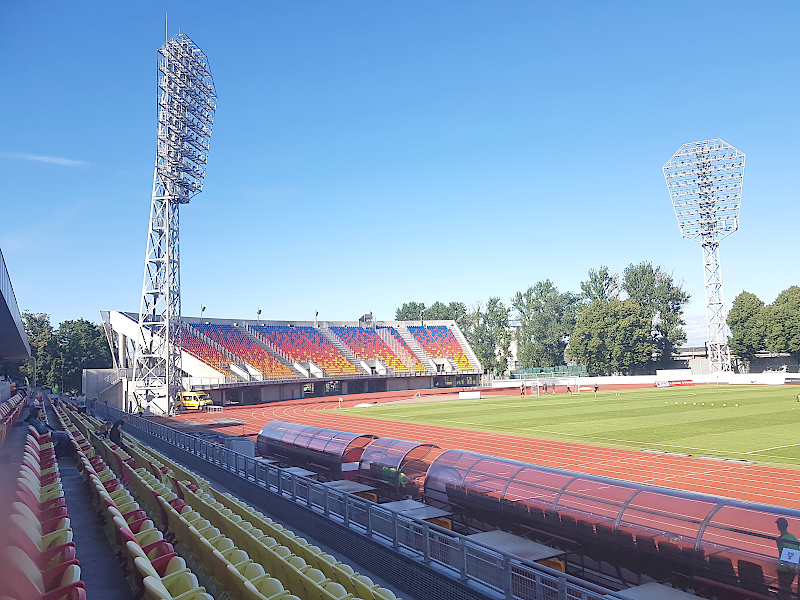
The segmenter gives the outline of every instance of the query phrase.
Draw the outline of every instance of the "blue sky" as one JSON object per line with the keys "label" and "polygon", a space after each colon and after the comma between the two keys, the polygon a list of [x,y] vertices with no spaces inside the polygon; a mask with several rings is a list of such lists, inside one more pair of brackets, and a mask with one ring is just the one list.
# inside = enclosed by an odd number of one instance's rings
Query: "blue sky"
{"label": "blue sky", "polygon": [[169,12],[169,33],[186,32],[208,55],[219,98],[204,192],[181,210],[183,314],[225,317],[289,319],[353,320],[368,310],[387,320],[404,301],[484,301],[495,294],[508,303],[514,293],[549,277],[561,291],[577,291],[589,269],[606,265],[615,272],[643,260],[664,266],[692,293],[690,343],[703,340],[704,291],[701,246],[680,236],[660,168],[684,142],[720,137],[748,154],[740,229],[720,246],[726,302],[745,289],[767,302],[798,281],[797,257],[799,126],[800,3],[792,2],[625,2],[239,2],[57,3],[8,0],[0,4],[0,194],[4,224],[0,242],[21,309],[49,313],[54,323],[79,316],[98,321],[100,309],[139,309],[156,140],[156,50],[164,39],[164,13]]}

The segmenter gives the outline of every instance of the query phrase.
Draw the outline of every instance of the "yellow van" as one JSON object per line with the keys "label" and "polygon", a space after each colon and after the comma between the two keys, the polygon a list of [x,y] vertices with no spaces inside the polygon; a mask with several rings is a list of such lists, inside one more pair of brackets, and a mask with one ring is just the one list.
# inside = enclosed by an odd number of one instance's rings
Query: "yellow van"
{"label": "yellow van", "polygon": [[200,410],[203,406],[212,404],[212,400],[207,393],[200,391],[187,391],[180,393],[180,402],[182,410]]}

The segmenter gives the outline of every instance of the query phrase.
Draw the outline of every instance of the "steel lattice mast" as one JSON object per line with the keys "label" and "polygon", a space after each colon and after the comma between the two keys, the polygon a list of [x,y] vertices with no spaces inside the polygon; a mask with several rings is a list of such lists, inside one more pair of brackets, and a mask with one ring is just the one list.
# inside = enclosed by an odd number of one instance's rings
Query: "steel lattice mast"
{"label": "steel lattice mast", "polygon": [[723,140],[716,139],[684,144],[663,167],[665,178],[682,236],[700,241],[703,252],[709,361],[712,372],[731,370],[731,360],[727,342],[728,332],[719,254],[719,242],[738,229],[739,215],[742,195],[745,154]]}
{"label": "steel lattice mast", "polygon": [[157,151],[139,321],[139,328],[134,369],[133,390],[139,407],[157,398],[160,410],[170,412],[181,389],[181,303],[180,280],[179,205],[189,203],[191,197],[202,191],[217,98],[207,58],[197,45],[185,34],[177,34],[158,49],[158,122]]}

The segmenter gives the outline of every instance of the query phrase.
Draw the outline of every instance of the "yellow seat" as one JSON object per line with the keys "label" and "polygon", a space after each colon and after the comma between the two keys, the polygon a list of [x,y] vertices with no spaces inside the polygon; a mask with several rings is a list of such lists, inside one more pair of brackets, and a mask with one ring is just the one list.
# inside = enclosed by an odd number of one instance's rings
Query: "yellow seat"
{"label": "yellow seat", "polygon": [[398,600],[395,594],[391,590],[379,587],[373,591],[373,595],[376,600]]}
{"label": "yellow seat", "polygon": [[[30,557],[19,548],[13,546],[6,549],[6,558],[8,562],[4,568],[4,575],[10,578],[8,582],[12,589],[17,588],[23,589],[34,587],[42,596],[50,590],[46,590],[42,573]],[[76,565],[69,565],[65,570],[59,582],[56,587],[63,587],[78,582],[80,578],[80,567]],[[24,580],[14,581],[18,578],[24,578],[28,580],[26,585]]]}
{"label": "yellow seat", "polygon": [[245,584],[246,588],[255,590],[259,595],[255,598],[269,600],[287,600],[294,597],[286,590],[279,580],[267,576],[258,579],[254,581],[250,581]]}
{"label": "yellow seat", "polygon": [[245,532],[239,531],[239,534],[235,536],[237,539],[237,545],[248,552],[251,556],[255,556],[257,551],[256,546],[259,540],[266,537],[261,530],[255,528]]}
{"label": "yellow seat", "polygon": [[161,582],[160,578],[150,577],[144,578],[145,596],[146,600],[214,600],[213,596],[205,593],[205,588],[201,587],[186,591],[178,595],[173,595]]}
{"label": "yellow seat", "polygon": [[252,562],[246,552],[235,547],[222,553],[217,550],[212,550],[212,565],[217,592],[224,592],[230,595],[233,585],[233,583],[228,575],[228,566],[232,566],[236,567],[243,566],[247,563]]}
{"label": "yellow seat", "polygon": [[[193,589],[197,587],[197,578],[186,568],[177,568],[171,572],[166,572],[164,577],[161,577],[152,565],[149,559],[145,556],[137,556],[134,560],[134,566],[141,574],[143,578],[150,576],[160,579],[163,585],[174,595],[176,590],[186,585],[187,579],[181,579],[181,576],[190,575],[194,582],[188,589]],[[182,583],[174,585],[172,585],[180,579]]]}
{"label": "yellow seat", "polygon": [[38,529],[32,526],[28,520],[20,515],[12,514],[10,518],[13,525],[23,532],[36,546],[40,551],[44,551],[50,548],[67,543],[72,542],[73,538],[73,534],[71,529],[59,530],[48,534],[42,535]]}
{"label": "yellow seat", "polygon": [[[151,528],[142,529],[137,533],[131,532],[139,545],[143,547],[160,540],[164,538],[163,537],[160,531],[152,527],[152,522],[150,522]],[[124,519],[115,516],[114,522],[118,528],[130,531]]]}
{"label": "yellow seat", "polygon": [[62,490],[61,483],[55,483],[45,486],[40,486],[39,481],[22,476],[17,479],[18,485],[22,485],[29,489],[40,502],[56,498],[63,495]]}
{"label": "yellow seat", "polygon": [[245,587],[244,583],[267,575],[262,565],[255,562],[249,561],[235,567],[229,564],[227,565],[228,573],[227,575],[229,588],[228,595],[234,598],[246,598],[250,595]]}
{"label": "yellow seat", "polygon": [[[29,520],[34,527],[39,531],[40,535],[42,534],[41,523],[34,513],[32,511],[26,504],[19,502],[13,502],[12,507],[13,513],[21,516]],[[56,531],[70,528],[70,518],[65,517],[60,520],[57,528],[52,531]]]}
{"label": "yellow seat", "polygon": [[353,595],[349,593],[342,585],[336,582],[331,582],[329,581],[322,586],[327,593],[333,598],[337,600],[352,599]]}
{"label": "yellow seat", "polygon": [[372,598],[374,595],[374,591],[379,588],[368,576],[358,574],[350,578],[353,585],[354,591],[356,594],[363,598]]}
{"label": "yellow seat", "polygon": [[[170,560],[165,570],[165,577],[174,573],[189,571],[183,558],[179,556],[173,556]],[[132,541],[128,541],[126,544],[126,549],[134,565],[136,558],[141,558],[150,563],[150,559],[144,552],[142,548]]]}

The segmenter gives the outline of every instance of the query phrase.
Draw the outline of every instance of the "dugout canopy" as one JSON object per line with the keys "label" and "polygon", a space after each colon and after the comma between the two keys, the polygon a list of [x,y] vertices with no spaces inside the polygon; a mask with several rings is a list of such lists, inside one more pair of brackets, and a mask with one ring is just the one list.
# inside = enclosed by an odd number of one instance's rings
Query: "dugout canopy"
{"label": "dugout canopy", "polygon": [[261,455],[275,456],[291,464],[295,464],[326,475],[333,479],[340,479],[349,472],[355,473],[364,448],[378,436],[353,433],[275,420],[266,424],[258,435],[257,442],[258,450]]}
{"label": "dugout canopy", "polygon": [[359,479],[367,481],[389,495],[401,498],[409,496],[414,497],[418,496],[422,487],[422,482],[431,462],[425,458],[438,446],[390,438],[378,438],[367,446],[362,455],[358,470]]}
{"label": "dugout canopy", "polygon": [[424,489],[426,496],[478,511],[507,516],[511,522],[528,524],[532,530],[542,529],[553,531],[557,526],[561,535],[587,543],[598,543],[611,550],[612,541],[634,546],[638,552],[658,554],[684,569],[679,563],[689,563],[709,574],[716,568],[731,573],[734,563],[741,574],[743,562],[748,572],[759,573],[750,564],[757,564],[768,580],[775,577],[780,565],[778,549],[779,519],[786,519],[789,533],[800,537],[800,511],[581,474],[458,450],[447,450],[431,462]]}

